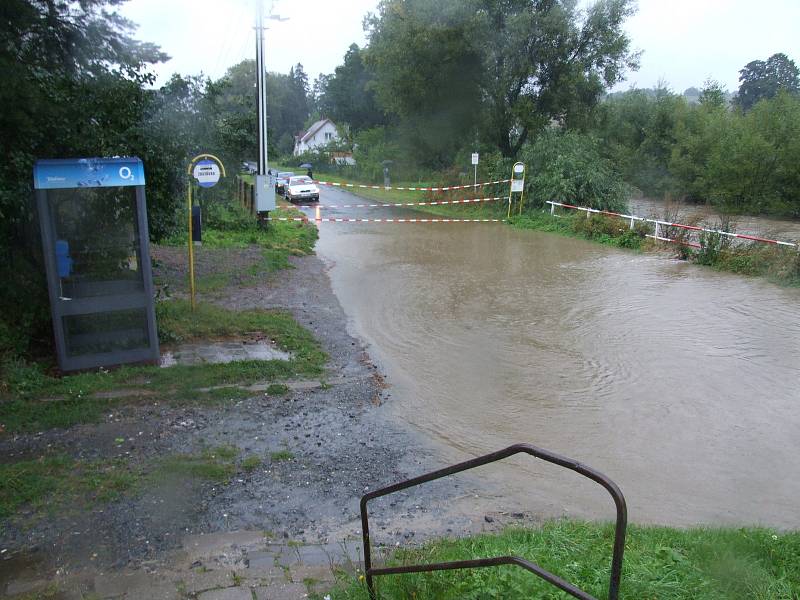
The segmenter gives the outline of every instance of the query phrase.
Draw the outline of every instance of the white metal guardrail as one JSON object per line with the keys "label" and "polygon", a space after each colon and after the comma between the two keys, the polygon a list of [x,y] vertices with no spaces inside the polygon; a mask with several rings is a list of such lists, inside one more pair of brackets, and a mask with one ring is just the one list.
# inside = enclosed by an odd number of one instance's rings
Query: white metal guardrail
{"label": "white metal guardrail", "polygon": [[746,234],[742,234],[702,227],[677,223],[656,219],[652,219],[631,215],[578,206],[551,201],[546,201],[550,206],[550,214],[555,216],[555,206],[586,212],[588,218],[592,214],[598,214],[616,217],[629,220],[629,226],[632,230],[636,221],[654,224],[654,231],[652,235],[648,233],[647,237],[667,242],[678,243],[695,247],[701,247],[693,242],[685,242],[662,236],[663,227],[674,227],[690,231],[714,233],[728,237],[800,249],[800,245],[796,243],[765,238]]}

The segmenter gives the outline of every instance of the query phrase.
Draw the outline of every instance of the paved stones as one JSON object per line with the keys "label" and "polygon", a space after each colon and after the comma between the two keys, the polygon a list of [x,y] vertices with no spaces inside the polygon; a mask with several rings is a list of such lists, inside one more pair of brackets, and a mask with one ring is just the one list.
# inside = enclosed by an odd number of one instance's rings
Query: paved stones
{"label": "paved stones", "polygon": [[109,598],[120,597],[133,588],[142,587],[154,582],[154,577],[142,571],[135,571],[135,572],[123,574],[103,574],[95,577],[94,586],[95,593],[103,598]]}
{"label": "paved stones", "polygon": [[238,587],[203,592],[198,596],[198,600],[252,600],[253,596],[250,588]]}
{"label": "paved stones", "polygon": [[[95,598],[102,600],[301,600],[312,594],[324,595],[334,584],[334,570],[361,564],[353,562],[347,549],[339,545],[266,543],[262,533],[241,531],[188,537],[183,549],[178,554],[182,568],[174,566],[169,570],[149,572],[145,569],[94,574],[89,573],[75,574],[67,581],[60,582],[58,588],[65,599]],[[49,582],[44,580],[20,579],[7,585],[6,593],[33,593]],[[219,565],[211,570],[200,570],[197,565]],[[238,557],[234,567],[230,567],[228,561],[234,556]],[[220,563],[220,552],[224,561]]]}
{"label": "paved stones", "polygon": [[218,588],[225,588],[233,585],[234,583],[232,572],[226,570],[224,571],[190,572],[182,577],[183,587],[187,593],[196,593]]}
{"label": "paved stones", "polygon": [[295,583],[280,583],[264,587],[254,589],[256,600],[300,600],[309,596],[304,585]]}

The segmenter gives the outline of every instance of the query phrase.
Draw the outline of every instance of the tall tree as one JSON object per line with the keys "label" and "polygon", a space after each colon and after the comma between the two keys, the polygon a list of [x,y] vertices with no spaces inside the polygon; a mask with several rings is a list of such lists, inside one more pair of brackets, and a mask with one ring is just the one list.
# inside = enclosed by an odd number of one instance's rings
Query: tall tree
{"label": "tall tree", "polygon": [[781,90],[795,94],[800,93],[800,71],[794,62],[782,53],[776,53],[764,61],[758,60],[748,63],[739,73],[740,85],[736,101],[743,110],[749,110],[760,100],[764,98],[774,98]]}
{"label": "tall tree", "polygon": [[30,229],[32,213],[28,200],[31,196],[32,166],[37,158],[130,154],[133,147],[149,161],[142,149],[140,131],[149,98],[142,86],[154,80],[147,70],[148,64],[167,58],[155,46],[138,42],[130,37],[134,26],[114,12],[120,0],[3,0],[0,4],[0,70],[3,74],[3,84],[0,88],[0,254],[0,278],[5,283],[0,288],[0,357],[8,351],[9,339],[14,352],[24,352],[31,338],[50,340],[46,289],[41,286],[41,270],[30,266],[30,255],[24,249],[35,250],[37,234]]}
{"label": "tall tree", "polygon": [[637,55],[629,51],[629,41],[621,26],[633,10],[633,0],[600,0],[581,11],[573,0],[445,0],[435,3],[428,0],[383,0],[376,15],[367,21],[370,43],[366,60],[375,73],[375,88],[381,105],[393,112],[424,125],[432,119],[447,126],[438,128],[437,135],[453,136],[466,129],[469,139],[479,129],[482,138],[508,156],[515,156],[527,139],[553,122],[585,121],[588,110],[598,102],[604,90],[620,81],[626,69],[636,67]]}
{"label": "tall tree", "polygon": [[120,4],[119,0],[83,0],[79,2],[35,0],[4,0],[0,5],[0,66],[4,79],[0,92],[0,214],[0,248],[5,247],[13,226],[27,214],[21,200],[29,195],[32,164],[36,158],[65,156],[79,154],[119,154],[120,136],[140,123],[146,101],[142,85],[153,81],[146,68],[148,64],[163,60],[167,57],[153,45],[141,43],[132,38],[133,25],[112,10]]}
{"label": "tall tree", "polygon": [[373,78],[363,63],[363,53],[357,44],[351,44],[344,57],[343,64],[337,67],[332,75],[322,76],[316,82],[318,98],[318,110],[322,115],[330,117],[338,123],[348,123],[353,132],[357,132],[386,123],[384,112],[377,105],[371,83]]}

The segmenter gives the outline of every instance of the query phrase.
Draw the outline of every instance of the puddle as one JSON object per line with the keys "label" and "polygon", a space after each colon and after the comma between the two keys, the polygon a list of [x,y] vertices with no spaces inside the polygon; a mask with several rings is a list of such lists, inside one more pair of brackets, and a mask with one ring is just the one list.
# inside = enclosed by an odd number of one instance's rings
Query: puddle
{"label": "puddle", "polygon": [[292,354],[281,350],[268,343],[262,342],[220,342],[216,343],[190,344],[182,345],[161,355],[160,367],[168,367],[176,365],[189,365],[223,363],[251,360],[289,360],[293,358]]}

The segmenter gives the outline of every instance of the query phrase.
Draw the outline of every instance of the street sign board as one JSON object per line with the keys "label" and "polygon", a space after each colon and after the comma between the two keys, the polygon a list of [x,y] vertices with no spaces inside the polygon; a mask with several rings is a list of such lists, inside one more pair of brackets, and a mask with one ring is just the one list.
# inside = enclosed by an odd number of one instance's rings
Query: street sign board
{"label": "street sign board", "polygon": [[523,192],[524,190],[524,179],[514,179],[511,183],[511,192]]}
{"label": "street sign board", "polygon": [[205,159],[197,162],[193,170],[193,176],[201,187],[212,187],[220,180],[220,170],[219,166],[214,160]]}
{"label": "street sign board", "polygon": [[478,165],[479,163],[479,153],[472,153],[471,158],[471,164],[474,165]]}

